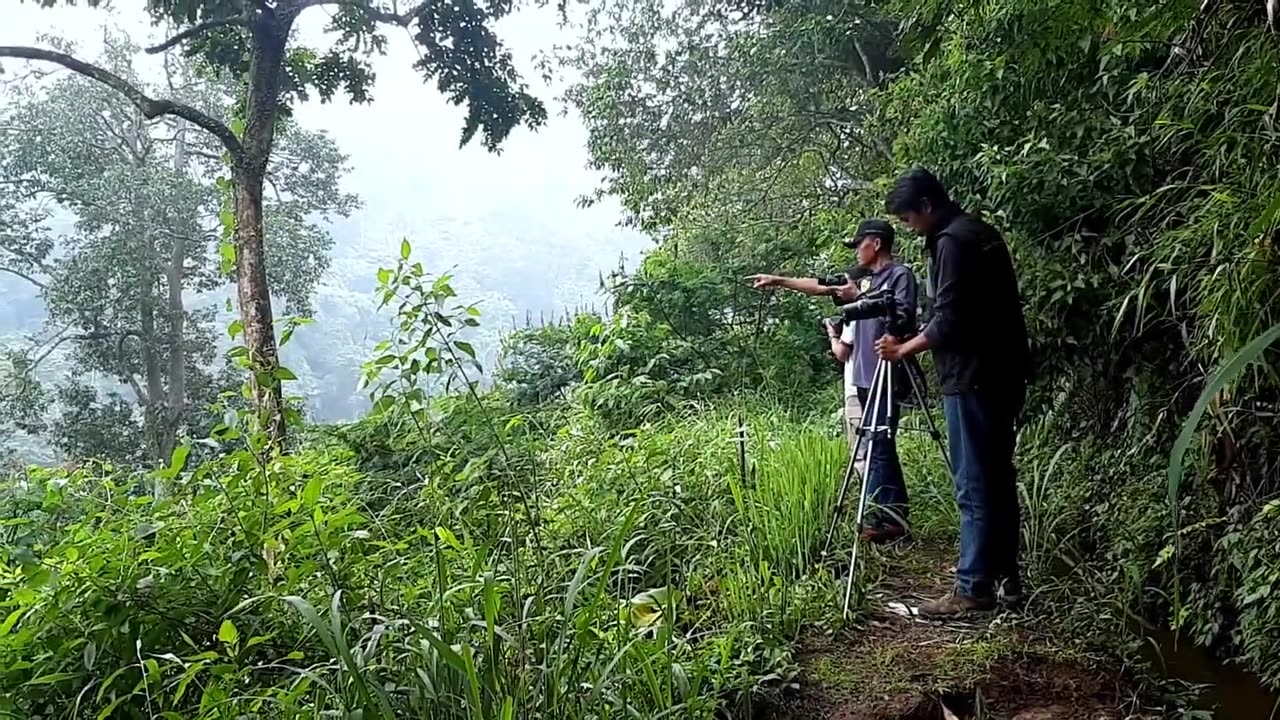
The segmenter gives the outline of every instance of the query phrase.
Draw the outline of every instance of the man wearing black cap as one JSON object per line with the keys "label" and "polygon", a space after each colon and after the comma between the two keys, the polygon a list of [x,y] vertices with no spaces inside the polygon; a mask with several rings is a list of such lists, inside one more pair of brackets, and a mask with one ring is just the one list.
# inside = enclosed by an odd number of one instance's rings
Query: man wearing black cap
{"label": "man wearing black cap", "polygon": [[[755,288],[784,288],[807,294],[832,296],[841,302],[851,302],[862,293],[891,287],[899,307],[906,308],[908,322],[914,326],[917,303],[917,280],[909,268],[896,261],[893,254],[894,232],[892,226],[882,220],[870,219],[862,222],[852,237],[842,243],[856,252],[857,267],[845,273],[843,284],[816,278],[795,278],[764,274],[751,276]],[[866,405],[877,362],[875,343],[887,330],[883,319],[873,318],[847,324],[842,328],[828,324],[827,331],[833,355],[844,364],[846,424],[851,451],[857,444],[857,433],[863,414],[871,412]],[[888,542],[905,536],[908,507],[907,492],[894,438],[895,431],[873,443],[866,496],[873,508],[862,537],[873,542]],[[890,416],[896,426],[898,414],[895,398],[884,398],[879,417]],[[869,277],[865,290],[860,291],[854,276]],[[895,404],[890,414],[889,403]]]}

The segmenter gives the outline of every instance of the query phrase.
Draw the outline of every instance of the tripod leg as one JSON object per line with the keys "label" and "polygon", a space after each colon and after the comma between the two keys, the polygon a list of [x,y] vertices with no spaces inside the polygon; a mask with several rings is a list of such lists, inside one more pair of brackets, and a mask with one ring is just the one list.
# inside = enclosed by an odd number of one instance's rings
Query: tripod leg
{"label": "tripod leg", "polygon": [[[857,437],[850,454],[850,458],[838,494],[837,499],[821,553],[824,558],[828,554],[835,530],[840,519],[849,487],[856,469],[856,461],[858,453],[867,437],[868,421],[872,419],[864,408],[859,422],[860,426],[857,431]],[[878,364],[873,374],[872,389],[878,385],[882,368]]]}
{"label": "tripod leg", "polygon": [[[945,442],[936,422],[925,401],[925,393],[919,382],[919,378],[913,373],[909,371],[908,376],[917,404],[925,417],[929,434],[937,445],[946,467],[949,476],[954,476],[954,472]],[[907,362],[916,362],[913,357]]]}
{"label": "tripod leg", "polygon": [[882,428],[880,424],[881,403],[887,388],[891,391],[892,381],[887,361],[881,360],[877,365],[872,387],[868,395],[868,401],[871,405],[871,432],[866,455],[864,459],[861,488],[855,526],[855,537],[851,552],[843,609],[843,617],[848,620],[853,586],[856,573],[858,552],[867,501],[866,495],[870,472],[870,466],[877,434],[889,426],[887,422]]}
{"label": "tripod leg", "polygon": [[841,513],[850,484],[856,471],[856,452],[862,441],[862,437],[860,433],[853,450],[850,455],[837,498],[831,521],[822,547],[821,556],[824,557],[828,554]]}

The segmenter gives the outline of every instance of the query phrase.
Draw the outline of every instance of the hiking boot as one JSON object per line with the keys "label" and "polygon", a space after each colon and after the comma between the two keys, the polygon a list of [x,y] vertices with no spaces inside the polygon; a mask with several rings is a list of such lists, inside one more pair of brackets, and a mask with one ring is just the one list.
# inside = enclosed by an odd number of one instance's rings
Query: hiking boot
{"label": "hiking boot", "polygon": [[901,525],[893,524],[885,524],[871,527],[869,527],[863,530],[860,536],[862,540],[877,544],[885,544],[906,537],[908,533],[907,529]]}
{"label": "hiking boot", "polygon": [[972,613],[993,611],[997,605],[994,595],[989,595],[976,597],[964,594],[956,589],[939,600],[923,603],[918,610],[920,615],[927,618],[938,619],[956,618]]}
{"label": "hiking boot", "polygon": [[1026,605],[1028,598],[1021,580],[1016,578],[1004,578],[997,583],[997,596],[1000,605],[1006,608],[1020,608]]}

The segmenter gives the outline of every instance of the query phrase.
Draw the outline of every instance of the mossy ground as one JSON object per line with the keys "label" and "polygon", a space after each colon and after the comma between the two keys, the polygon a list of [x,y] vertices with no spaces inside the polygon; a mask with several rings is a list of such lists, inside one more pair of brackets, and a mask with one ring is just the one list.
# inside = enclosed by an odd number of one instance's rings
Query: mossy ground
{"label": "mossy ground", "polygon": [[769,716],[791,720],[829,719],[888,720],[945,717],[943,707],[956,718],[1014,718],[1024,713],[1051,710],[1052,714],[1029,715],[1057,719],[1140,718],[1134,688],[1107,659],[1093,657],[1069,641],[1054,637],[1052,624],[1034,602],[1023,612],[1002,612],[944,624],[902,615],[903,608],[917,608],[921,601],[944,594],[950,584],[954,550],[945,544],[930,542],[885,549],[871,564],[880,577],[867,601],[869,611],[859,624],[829,635],[806,635],[797,652],[802,668],[800,690],[781,700]]}

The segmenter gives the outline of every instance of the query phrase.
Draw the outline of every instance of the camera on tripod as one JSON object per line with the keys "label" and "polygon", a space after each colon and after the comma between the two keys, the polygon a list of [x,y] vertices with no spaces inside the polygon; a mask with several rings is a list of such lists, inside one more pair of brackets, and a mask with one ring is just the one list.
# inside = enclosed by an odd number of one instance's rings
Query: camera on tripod
{"label": "camera on tripod", "polygon": [[[884,331],[903,341],[913,338],[918,331],[909,308],[901,304],[891,288],[885,287],[864,294],[852,302],[838,306],[838,314],[822,321],[823,326],[845,324],[862,320],[879,319],[884,322]],[[924,396],[928,383],[923,369],[915,358],[910,358],[885,373],[899,374],[909,382],[897,384],[893,394],[905,407],[923,407]],[[918,393],[910,392],[912,388],[919,389]]]}
{"label": "camera on tripod", "polygon": [[[835,288],[858,282],[872,275],[872,271],[859,265],[853,265],[843,272],[834,275],[816,278],[819,285],[825,288]],[[832,304],[839,307],[841,302],[837,295],[831,294]]]}
{"label": "camera on tripod", "polygon": [[852,302],[839,306],[837,315],[827,318],[826,322],[832,324],[845,324],[861,320],[880,318],[885,322],[887,332],[901,339],[909,338],[915,334],[916,328],[911,325],[906,308],[900,306],[891,288],[882,288],[864,294]]}

